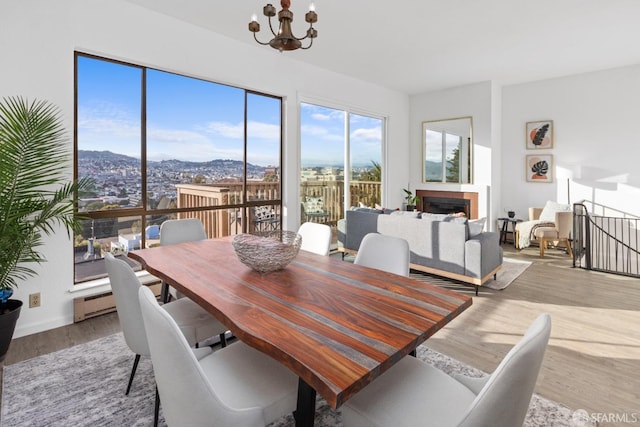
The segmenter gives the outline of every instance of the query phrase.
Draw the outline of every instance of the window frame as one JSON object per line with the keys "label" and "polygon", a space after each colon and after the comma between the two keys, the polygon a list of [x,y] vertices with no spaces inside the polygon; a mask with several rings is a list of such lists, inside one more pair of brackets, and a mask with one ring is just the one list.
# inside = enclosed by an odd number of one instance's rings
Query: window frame
{"label": "window frame", "polygon": [[[284,129],[285,117],[283,97],[188,75],[132,63],[74,50],[74,88],[73,151],[74,158],[73,165],[73,177],[76,181],[79,177],[78,103],[79,89],[78,85],[79,69],[78,58],[83,57],[141,69],[140,96],[141,105],[140,140],[141,206],[105,210],[83,211],[76,204],[76,214],[87,220],[95,220],[128,217],[140,217],[141,230],[145,230],[147,225],[147,217],[153,215],[174,215],[213,211],[228,210],[242,211],[245,218],[249,218],[249,210],[257,207],[266,205],[271,206],[279,212],[283,212],[282,197],[284,185]],[[200,80],[209,83],[235,88],[243,91],[244,105],[243,122],[243,156],[242,160],[244,165],[241,183],[242,187],[240,201],[235,203],[190,207],[155,209],[149,207],[147,180],[148,173],[147,164],[147,84],[146,77],[148,69],[168,73],[187,78]],[[251,94],[271,98],[279,101],[279,136],[278,165],[279,175],[277,197],[259,200],[249,200],[249,192],[247,164],[248,128],[248,98]],[[74,285],[80,285],[97,277],[89,277],[85,279],[74,279]],[[249,232],[248,227],[249,221],[242,221],[242,232]],[[141,247],[146,247],[146,234],[141,232]],[[282,228],[282,215],[278,216],[277,227]],[[74,256],[74,273],[76,266]],[[101,277],[107,277],[105,272]]]}

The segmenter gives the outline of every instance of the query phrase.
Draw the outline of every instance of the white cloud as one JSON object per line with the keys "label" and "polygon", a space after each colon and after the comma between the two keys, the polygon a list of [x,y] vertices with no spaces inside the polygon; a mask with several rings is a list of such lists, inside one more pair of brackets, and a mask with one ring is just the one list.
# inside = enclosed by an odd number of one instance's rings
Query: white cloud
{"label": "white cloud", "polygon": [[243,123],[236,124],[232,124],[224,122],[210,122],[205,127],[206,131],[212,134],[228,138],[237,139],[243,139],[244,133]]}
{"label": "white cloud", "polygon": [[381,140],[381,131],[379,127],[373,128],[363,128],[355,129],[351,134],[351,138],[355,140],[371,141],[375,141],[380,142]]}
{"label": "white cloud", "polygon": [[187,142],[194,143],[194,142],[201,143],[208,143],[210,139],[199,133],[191,131],[167,129],[150,128],[147,133],[147,137],[149,141],[158,141],[176,143],[183,143]]}
{"label": "white cloud", "polygon": [[247,127],[248,125],[248,134],[249,138],[256,138],[271,141],[276,143],[280,141],[280,135],[281,129],[279,125],[271,124],[261,122],[249,121]]}
{"label": "white cloud", "polygon": [[328,128],[320,126],[306,125],[301,125],[301,133],[303,136],[314,137],[327,141],[336,141],[340,142],[344,141],[344,136],[341,134],[331,133]]}
{"label": "white cloud", "polygon": [[320,113],[312,113],[311,116],[312,119],[320,121],[327,121],[332,119],[331,115],[324,114]]}
{"label": "white cloud", "polygon": [[[247,131],[249,138],[256,138],[278,142],[280,139],[280,126],[278,125],[254,121],[249,121],[247,124]],[[244,130],[243,123],[233,124],[225,122],[210,122],[205,126],[206,131],[212,134],[232,139],[242,140],[244,136]]]}

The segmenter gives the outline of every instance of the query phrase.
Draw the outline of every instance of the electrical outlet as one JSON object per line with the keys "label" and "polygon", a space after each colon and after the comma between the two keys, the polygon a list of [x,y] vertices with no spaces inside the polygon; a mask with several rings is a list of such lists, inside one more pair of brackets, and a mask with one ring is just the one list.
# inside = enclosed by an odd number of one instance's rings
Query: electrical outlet
{"label": "electrical outlet", "polygon": [[29,308],[39,307],[41,304],[41,297],[39,291],[38,293],[34,293],[29,295]]}

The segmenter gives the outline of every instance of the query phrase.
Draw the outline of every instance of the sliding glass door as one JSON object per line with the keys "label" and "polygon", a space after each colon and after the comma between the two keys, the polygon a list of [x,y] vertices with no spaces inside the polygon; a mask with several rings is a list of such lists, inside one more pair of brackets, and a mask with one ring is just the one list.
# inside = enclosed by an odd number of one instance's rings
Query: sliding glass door
{"label": "sliding glass door", "polygon": [[306,103],[301,103],[300,108],[301,160],[300,183],[301,222],[311,221],[325,223],[333,227],[335,237],[337,222],[344,217],[345,210],[351,207],[364,207],[379,208],[381,204],[383,134],[384,136],[384,119],[351,112],[347,110]]}

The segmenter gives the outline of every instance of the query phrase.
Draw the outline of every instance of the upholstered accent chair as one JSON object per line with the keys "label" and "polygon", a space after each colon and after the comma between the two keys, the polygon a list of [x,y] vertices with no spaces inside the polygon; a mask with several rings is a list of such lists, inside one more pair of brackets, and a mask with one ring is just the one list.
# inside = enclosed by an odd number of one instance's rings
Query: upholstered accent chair
{"label": "upholstered accent chair", "polygon": [[573,224],[573,214],[570,210],[570,206],[550,201],[546,203],[544,208],[534,207],[529,207],[529,220],[516,224],[516,247],[520,249],[527,247],[532,243],[537,243],[540,248],[540,257],[544,257],[544,252],[549,245],[565,247],[569,256],[573,257],[571,245],[571,236]]}
{"label": "upholstered accent chair", "polygon": [[[207,239],[207,235],[204,226],[200,220],[196,218],[187,218],[183,219],[167,220],[162,223],[160,230],[159,242],[161,246],[194,241],[198,241]],[[181,293],[164,282],[162,284],[161,300],[166,303],[172,298],[178,299],[184,297]]]}
{"label": "upholstered accent chair", "polygon": [[[129,394],[139,361],[142,356],[150,356],[148,340],[142,325],[143,320],[138,299],[138,290],[142,288],[149,289],[142,285],[130,265],[120,259],[116,259],[111,253],[106,253],[104,257],[120,323],[126,343],[135,356],[125,395]],[[194,302],[187,298],[183,298],[163,305],[162,309],[178,324],[180,330],[189,346],[194,346],[199,342],[219,334],[224,334],[227,328]],[[156,402],[154,425],[157,425],[158,402]]]}
{"label": "upholstered accent chair", "polygon": [[331,228],[325,224],[310,222],[305,222],[299,227],[298,232],[302,237],[302,241],[300,249],[312,252],[324,256],[329,256],[332,233]]}
{"label": "upholstered accent chair", "polygon": [[143,286],[138,296],[150,349],[153,368],[166,422],[170,426],[264,426],[294,411],[296,407],[298,379],[288,368],[266,355],[240,342],[233,343],[198,360],[194,355],[175,321],[160,307],[149,289]]}
{"label": "upholstered accent chair", "polygon": [[401,238],[374,233],[369,233],[363,238],[353,264],[362,265],[373,268],[400,275],[409,276],[409,270],[410,250],[408,242]]}
{"label": "upholstered accent chair", "polygon": [[362,427],[366,426],[393,427],[428,425],[443,427],[510,427],[523,425],[550,335],[551,319],[548,314],[542,314],[533,322],[517,345],[511,349],[492,374],[481,378],[472,378],[460,375],[453,378],[433,366],[412,357],[405,357],[349,400],[343,405],[343,419],[345,427]]}

